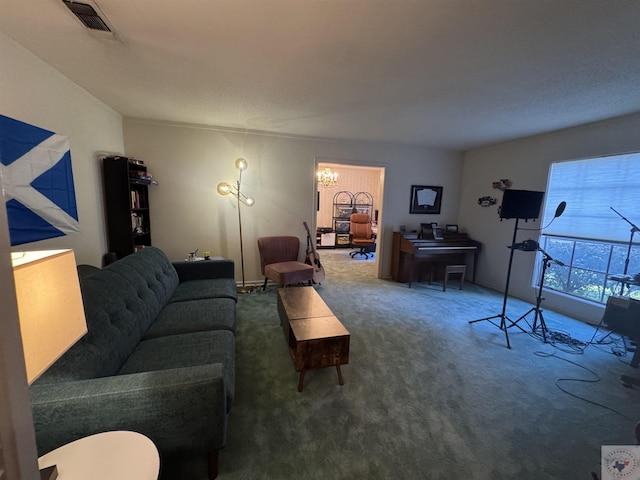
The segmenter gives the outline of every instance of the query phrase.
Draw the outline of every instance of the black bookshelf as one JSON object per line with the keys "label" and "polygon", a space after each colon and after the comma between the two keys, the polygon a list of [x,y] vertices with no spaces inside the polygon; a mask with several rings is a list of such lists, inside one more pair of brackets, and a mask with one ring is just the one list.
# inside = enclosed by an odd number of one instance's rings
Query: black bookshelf
{"label": "black bookshelf", "polygon": [[113,252],[119,259],[151,244],[151,231],[149,197],[148,186],[157,184],[148,171],[146,165],[141,160],[120,156],[109,156],[102,159],[105,197],[107,233],[109,252]]}

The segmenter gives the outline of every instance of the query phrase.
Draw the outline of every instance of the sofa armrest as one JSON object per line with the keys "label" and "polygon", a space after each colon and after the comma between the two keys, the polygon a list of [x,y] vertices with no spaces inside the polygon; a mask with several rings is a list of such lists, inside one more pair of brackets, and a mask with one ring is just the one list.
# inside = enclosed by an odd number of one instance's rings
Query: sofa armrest
{"label": "sofa armrest", "polygon": [[206,452],[219,449],[225,445],[227,420],[226,390],[223,379],[223,366],[219,364],[214,364],[114,376],[80,381],[30,386],[33,415],[39,456],[74,440],[100,432],[116,430],[136,431],[149,437],[162,453],[186,450]]}
{"label": "sofa armrest", "polygon": [[229,259],[221,260],[208,260],[192,262],[187,261],[171,262],[178,273],[180,283],[192,280],[215,279],[224,278],[234,279],[234,261]]}

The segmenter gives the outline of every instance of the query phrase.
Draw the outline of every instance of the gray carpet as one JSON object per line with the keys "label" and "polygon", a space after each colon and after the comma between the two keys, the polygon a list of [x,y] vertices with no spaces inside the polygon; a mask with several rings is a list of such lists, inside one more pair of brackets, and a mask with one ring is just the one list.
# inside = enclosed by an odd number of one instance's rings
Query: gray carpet
{"label": "gray carpet", "polygon": [[[616,356],[611,353],[620,343],[579,346],[593,338],[596,328],[545,309],[544,318],[555,339],[578,342],[547,344],[530,332],[533,313],[519,323],[528,333],[509,328],[512,350],[506,349],[505,333],[487,321],[467,323],[502,312],[502,294],[467,283],[461,292],[453,282],[444,293],[440,283],[407,285],[374,278],[374,261],[348,257],[349,250],[323,250],[319,252],[328,277],[316,290],[351,333],[350,363],[342,368],[345,385],[339,387],[335,368],[308,372],[302,394],[297,392],[297,377],[285,344],[276,309],[276,287],[241,296],[238,305],[239,324],[236,352],[236,399],[231,413],[227,446],[220,454],[220,479],[457,479],[472,480],[527,479],[590,480],[592,470],[600,474],[600,445],[605,444],[634,444],[633,427],[640,418],[640,388],[624,388],[619,379],[621,372],[639,376],[640,372],[628,365],[630,354]],[[163,479],[206,479],[206,464],[202,458],[163,459]],[[533,306],[516,299],[508,299],[507,316],[516,320]]]}

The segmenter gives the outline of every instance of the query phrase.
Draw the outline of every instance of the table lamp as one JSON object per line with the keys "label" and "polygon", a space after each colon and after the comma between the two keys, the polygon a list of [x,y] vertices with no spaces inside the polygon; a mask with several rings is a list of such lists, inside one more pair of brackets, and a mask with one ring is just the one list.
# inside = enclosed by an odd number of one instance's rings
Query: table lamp
{"label": "table lamp", "polygon": [[[31,384],[87,332],[87,328],[74,254],[72,250],[58,250],[22,252],[12,252],[12,259],[18,314],[28,383]],[[57,471],[54,465],[41,471],[41,478],[51,480],[57,478]]]}

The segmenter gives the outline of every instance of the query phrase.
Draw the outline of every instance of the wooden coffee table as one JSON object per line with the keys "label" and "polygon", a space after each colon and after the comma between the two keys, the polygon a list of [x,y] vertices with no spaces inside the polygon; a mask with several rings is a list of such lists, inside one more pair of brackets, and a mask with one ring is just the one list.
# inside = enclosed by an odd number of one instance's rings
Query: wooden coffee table
{"label": "wooden coffee table", "polygon": [[308,370],[336,366],[339,384],[344,385],[340,365],[348,364],[349,352],[350,334],[317,293],[313,287],[301,287],[279,288],[278,293],[278,311],[285,338],[289,349],[296,372],[300,372],[298,390],[302,393],[305,372]]}

